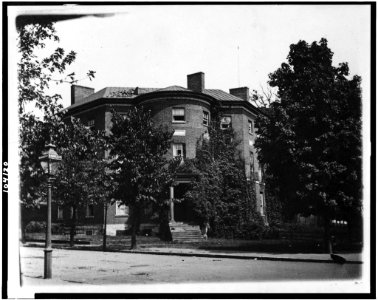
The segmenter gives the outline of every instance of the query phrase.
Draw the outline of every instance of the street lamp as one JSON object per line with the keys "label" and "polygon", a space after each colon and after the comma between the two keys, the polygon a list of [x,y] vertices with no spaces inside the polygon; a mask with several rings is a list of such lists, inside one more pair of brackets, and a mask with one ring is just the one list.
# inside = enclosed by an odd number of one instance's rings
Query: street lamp
{"label": "street lamp", "polygon": [[47,217],[46,238],[46,242],[44,252],[44,278],[48,279],[52,278],[52,269],[51,265],[52,261],[51,235],[51,192],[53,176],[56,172],[57,167],[62,158],[56,153],[54,145],[50,143],[46,147],[46,149],[39,158],[42,168],[47,176],[48,197],[47,200]]}

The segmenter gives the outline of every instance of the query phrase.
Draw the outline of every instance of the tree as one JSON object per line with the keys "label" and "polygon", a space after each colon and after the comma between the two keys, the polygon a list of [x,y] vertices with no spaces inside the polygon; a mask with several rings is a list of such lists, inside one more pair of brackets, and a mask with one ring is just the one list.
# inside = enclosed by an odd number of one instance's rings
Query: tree
{"label": "tree", "polygon": [[[58,42],[59,38],[56,33],[53,23],[45,22],[44,23],[26,24],[17,27],[18,33],[18,46],[21,57],[18,66],[18,102],[20,121],[20,193],[21,205],[25,208],[38,207],[42,198],[40,186],[43,181],[44,183],[43,173],[40,167],[38,159],[47,143],[53,141],[54,143],[54,138],[59,137],[59,128],[62,128],[64,113],[63,106],[59,103],[61,96],[57,94],[49,95],[48,93],[51,82],[61,83],[65,82],[72,83],[76,82],[74,73],[66,75],[64,73],[67,67],[73,63],[76,57],[76,53],[72,51],[66,54],[62,48],[58,48],[50,55],[44,58],[40,58],[36,53],[40,49],[45,48],[47,41],[52,42]],[[37,117],[34,111],[29,113],[26,109],[27,104],[34,104],[37,110],[42,111],[43,117],[41,118]],[[24,215],[21,219],[22,234],[26,225]],[[87,74],[90,79],[94,77],[94,72],[90,70]],[[57,79],[55,76],[61,76]]]}
{"label": "tree", "polygon": [[196,176],[197,180],[192,183],[190,188],[184,197],[193,207],[198,222],[203,225],[209,223],[213,235],[237,237],[245,238],[252,237],[251,231],[247,229],[258,222],[262,227],[262,221],[261,217],[257,215],[255,205],[256,202],[253,184],[247,181],[244,164],[237,149],[239,142],[235,137],[235,133],[232,128],[224,129],[220,128],[221,113],[216,110],[212,110],[212,120],[208,130],[208,136],[202,138],[198,141],[195,159],[187,160],[182,168]]}
{"label": "tree", "polygon": [[170,184],[173,180],[173,174],[169,170],[169,165],[166,154],[171,145],[171,139],[174,133],[166,128],[155,126],[149,110],[142,107],[133,107],[122,117],[113,110],[112,126],[108,141],[111,159],[110,169],[113,173],[114,179],[118,187],[114,197],[129,207],[129,221],[132,230],[131,249],[136,248],[136,235],[140,222],[144,208],[159,201],[163,201],[159,195],[163,194],[164,188]]}
{"label": "tree", "polygon": [[321,39],[319,43],[308,44],[304,41],[291,45],[287,63],[283,63],[279,69],[269,75],[271,86],[278,88],[278,101],[272,103],[258,121],[258,137],[256,143],[260,160],[267,166],[267,172],[275,178],[280,197],[291,216],[297,213],[315,213],[322,216],[324,221],[325,239],[328,250],[332,251],[330,240],[330,221],[338,214],[349,216],[361,209],[361,104],[360,77],[356,76],[349,79],[349,69],[347,63],[341,63],[337,68],[332,65],[333,52],[328,48],[327,40]]}
{"label": "tree", "polygon": [[103,181],[107,175],[105,165],[103,158],[105,146],[104,135],[102,131],[94,131],[88,127],[84,126],[79,120],[72,118],[65,123],[62,129],[61,139],[55,139],[62,157],[62,161],[55,176],[54,190],[56,202],[63,206],[71,208],[70,237],[70,245],[73,246],[76,226],[78,221],[76,217],[78,210],[82,210],[88,205],[92,205],[102,203],[109,199],[108,194],[109,188],[105,187]]}
{"label": "tree", "polygon": [[261,91],[261,92],[256,91],[258,90],[253,90],[250,99],[256,106],[263,110],[269,107],[273,102],[277,101],[277,96],[273,90],[272,87],[268,86],[269,87],[264,88],[260,85]]}
{"label": "tree", "polygon": [[[19,100],[19,114],[25,113],[25,104],[34,102],[36,107],[43,110],[46,116],[50,116],[54,115],[63,108],[58,102],[62,97],[58,94],[49,95],[45,92],[49,90],[51,82],[60,83],[66,82],[72,84],[76,82],[75,73],[64,75],[66,68],[74,62],[76,58],[76,53],[72,51],[65,55],[65,49],[58,47],[49,57],[41,58],[36,54],[36,50],[45,48],[47,41],[59,42],[59,38],[52,22],[44,22],[40,23],[28,24],[18,27],[19,39],[18,45],[21,56],[20,63],[18,63],[18,78]],[[95,71],[87,71],[88,78],[93,79]],[[55,77],[58,73],[59,78]]]}

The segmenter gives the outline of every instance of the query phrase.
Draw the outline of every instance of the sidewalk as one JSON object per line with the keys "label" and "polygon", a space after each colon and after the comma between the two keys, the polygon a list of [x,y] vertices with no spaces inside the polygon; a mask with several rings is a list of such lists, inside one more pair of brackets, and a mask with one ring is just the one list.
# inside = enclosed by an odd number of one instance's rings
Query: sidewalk
{"label": "sidewalk", "polygon": [[[179,256],[200,257],[221,258],[237,259],[260,260],[283,261],[316,262],[321,263],[334,263],[329,254],[307,253],[294,253],[296,254],[253,252],[221,250],[208,250],[184,248],[147,247],[134,250],[110,250],[106,252],[120,252],[144,254],[159,255]],[[339,255],[346,259],[346,264],[363,264],[361,253],[344,253]],[[53,245],[53,248],[57,248],[69,250],[84,250],[101,251],[96,245],[77,245],[73,247],[65,247]],[[44,247],[44,243],[29,242],[24,245],[26,247]]]}
{"label": "sidewalk", "polygon": [[[282,254],[270,253],[250,252],[246,252],[211,250],[190,249],[176,248],[157,248],[151,247],[151,248],[140,250],[124,250],[121,252],[141,253],[145,254],[170,255],[190,256],[205,257],[222,258],[245,259],[265,260],[288,261],[317,262],[334,263],[329,254],[316,254],[318,253],[306,254],[299,253],[295,254]],[[362,264],[362,255],[358,253],[351,253],[347,254],[339,254],[348,261],[345,263]]]}

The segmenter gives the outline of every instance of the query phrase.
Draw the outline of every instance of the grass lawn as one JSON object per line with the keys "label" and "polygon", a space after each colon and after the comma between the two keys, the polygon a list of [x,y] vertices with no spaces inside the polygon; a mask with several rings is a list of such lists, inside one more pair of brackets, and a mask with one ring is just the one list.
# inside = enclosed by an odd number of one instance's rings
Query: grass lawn
{"label": "grass lawn", "polygon": [[[323,253],[323,242],[321,238],[316,238],[312,239],[306,238],[302,239],[298,238],[265,239],[259,240],[239,240],[233,239],[211,238],[195,243],[175,243],[163,241],[157,237],[147,236],[137,236],[137,243],[139,248],[144,249],[151,247],[179,248],[203,249],[208,250],[241,251],[273,253]],[[75,247],[83,247],[98,250],[102,250],[102,235],[96,235],[90,236],[82,235],[75,236]],[[131,242],[130,236],[107,236],[107,249],[111,251],[129,249]],[[339,253],[346,252],[360,252],[362,247],[356,243],[339,242],[334,245],[334,250]],[[69,247],[69,235],[52,235],[53,245],[64,248]],[[43,242],[45,238],[44,233],[28,233],[25,241],[34,242]]]}

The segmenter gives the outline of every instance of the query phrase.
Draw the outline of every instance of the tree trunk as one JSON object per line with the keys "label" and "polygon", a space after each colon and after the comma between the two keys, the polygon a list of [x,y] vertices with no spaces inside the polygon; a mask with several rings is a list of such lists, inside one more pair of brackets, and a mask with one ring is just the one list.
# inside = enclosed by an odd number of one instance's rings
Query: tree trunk
{"label": "tree trunk", "polygon": [[131,244],[130,250],[131,249],[136,249],[137,245],[136,238],[136,225],[135,222],[132,226]]}
{"label": "tree trunk", "polygon": [[106,202],[104,205],[104,216],[103,233],[103,251],[106,251],[107,250],[106,243],[106,239],[107,223],[107,210],[108,206]]}
{"label": "tree trunk", "polygon": [[73,215],[71,220],[70,237],[70,247],[73,247],[74,245],[74,241],[76,225],[76,209],[74,206],[73,211]]}
{"label": "tree trunk", "polygon": [[325,251],[330,254],[333,254],[332,239],[331,240],[330,223],[330,219],[328,213],[326,213],[324,219],[324,235]]}
{"label": "tree trunk", "polygon": [[22,244],[25,244],[26,240],[26,223],[24,219],[23,221],[23,217],[22,214],[20,219],[21,227],[21,240]]}
{"label": "tree trunk", "polygon": [[160,224],[159,225],[159,235],[161,240],[168,241],[172,241],[172,238],[169,226],[169,208],[168,206],[164,206],[160,208],[159,215]]}
{"label": "tree trunk", "polygon": [[136,205],[132,206],[134,207],[130,207],[131,216],[130,214],[132,227],[131,230],[131,244],[130,249],[136,249],[137,247],[136,235],[138,228],[140,214],[139,207]]}

